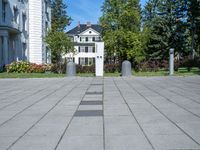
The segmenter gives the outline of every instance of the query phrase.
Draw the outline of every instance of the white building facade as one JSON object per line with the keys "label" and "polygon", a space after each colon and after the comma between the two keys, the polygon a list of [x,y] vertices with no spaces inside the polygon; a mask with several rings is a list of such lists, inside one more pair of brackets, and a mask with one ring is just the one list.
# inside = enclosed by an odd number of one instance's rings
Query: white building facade
{"label": "white building facade", "polygon": [[50,62],[50,53],[45,43],[44,44],[44,39],[51,24],[50,19],[51,21],[51,9],[49,0],[0,0],[0,67],[1,67],[14,61],[24,60],[39,64],[46,63]]}
{"label": "white building facade", "polygon": [[[90,24],[89,22],[86,24],[81,24],[79,23],[76,27],[66,33],[72,38],[76,52],[73,56],[73,54],[67,54],[66,57],[68,58],[72,58],[75,63],[80,65],[85,66],[95,65],[96,69],[96,75],[99,76],[103,76],[103,72],[104,54],[104,44],[102,41],[101,35],[102,29],[99,25],[95,24]],[[97,72],[98,70],[98,74]]]}

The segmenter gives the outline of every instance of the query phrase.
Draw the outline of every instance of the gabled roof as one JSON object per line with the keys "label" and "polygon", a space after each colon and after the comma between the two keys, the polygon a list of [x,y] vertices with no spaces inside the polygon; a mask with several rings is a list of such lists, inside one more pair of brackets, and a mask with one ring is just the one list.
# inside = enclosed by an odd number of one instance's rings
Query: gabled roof
{"label": "gabled roof", "polygon": [[92,24],[89,26],[86,24],[81,24],[72,29],[67,32],[67,34],[73,35],[77,35],[85,31],[90,28],[91,28],[101,34],[102,30],[101,26],[97,24]]}

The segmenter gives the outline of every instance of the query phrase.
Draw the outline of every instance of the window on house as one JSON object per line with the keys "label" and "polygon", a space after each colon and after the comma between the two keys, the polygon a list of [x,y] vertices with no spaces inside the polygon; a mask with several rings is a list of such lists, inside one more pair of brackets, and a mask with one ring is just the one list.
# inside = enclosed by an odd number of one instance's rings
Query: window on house
{"label": "window on house", "polygon": [[85,65],[85,58],[79,58],[79,65]]}
{"label": "window on house", "polygon": [[23,31],[27,30],[26,29],[26,15],[24,13],[22,16],[23,27]]}
{"label": "window on house", "polygon": [[88,53],[88,47],[85,47],[85,52]]}
{"label": "window on house", "polygon": [[49,48],[47,46],[46,48],[46,63],[51,63],[51,52]]}
{"label": "window on house", "polygon": [[23,55],[22,53],[23,57],[23,60],[27,60],[26,54],[27,48],[27,47],[26,43],[21,44],[23,45]]}
{"label": "window on house", "polygon": [[93,52],[93,48],[91,47],[92,46],[88,47],[88,52],[91,53]]}
{"label": "window on house", "polygon": [[47,20],[49,20],[48,5],[48,2],[46,0],[44,6],[45,4],[44,8],[45,6],[45,12]]}
{"label": "window on house", "polygon": [[45,3],[45,13],[48,13],[48,4],[46,0]]}
{"label": "window on house", "polygon": [[93,53],[95,53],[95,46],[93,46]]}
{"label": "window on house", "polygon": [[92,41],[95,41],[95,37],[94,38],[93,36]]}
{"label": "window on house", "polygon": [[94,65],[95,63],[95,58],[89,58],[88,66],[89,65]]}
{"label": "window on house", "polygon": [[80,37],[80,41],[82,41],[82,37]]}
{"label": "window on house", "polygon": [[46,20],[45,25],[45,35],[47,35],[48,31],[48,22]]}
{"label": "window on house", "polygon": [[86,59],[85,57],[85,65],[88,65],[88,61],[89,62],[87,57]]}
{"label": "window on house", "polygon": [[80,52],[85,52],[85,47],[81,46],[80,48]]}
{"label": "window on house", "polygon": [[84,58],[79,58],[79,65],[85,66],[89,66],[94,64],[95,62],[95,58],[90,58],[86,57]]}
{"label": "window on house", "polygon": [[15,23],[18,23],[18,10],[15,6],[14,11],[14,17],[13,15],[14,19],[13,17]]}
{"label": "window on house", "polygon": [[97,41],[101,41],[101,37],[97,37],[95,38]]}
{"label": "window on house", "polygon": [[88,41],[88,37],[86,37],[85,39],[86,43]]}
{"label": "window on house", "polygon": [[78,52],[80,53],[80,45],[78,48]]}
{"label": "window on house", "polygon": [[6,7],[7,3],[3,1],[2,2],[2,21],[5,22],[6,20]]}

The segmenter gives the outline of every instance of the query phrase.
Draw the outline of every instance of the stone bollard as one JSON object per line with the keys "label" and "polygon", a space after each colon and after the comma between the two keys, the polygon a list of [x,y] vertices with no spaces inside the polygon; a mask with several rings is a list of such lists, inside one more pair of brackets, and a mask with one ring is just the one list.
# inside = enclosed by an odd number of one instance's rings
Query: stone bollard
{"label": "stone bollard", "polygon": [[129,61],[125,60],[124,62],[123,60],[122,67],[122,76],[125,77],[132,76],[131,63]]}
{"label": "stone bollard", "polygon": [[169,62],[170,60],[169,65],[169,75],[173,75],[174,73],[174,50],[175,49],[171,48],[169,53],[170,55],[170,57]]}
{"label": "stone bollard", "polygon": [[76,64],[70,61],[70,62],[67,63],[67,65],[66,72],[68,77],[71,77],[76,76]]}

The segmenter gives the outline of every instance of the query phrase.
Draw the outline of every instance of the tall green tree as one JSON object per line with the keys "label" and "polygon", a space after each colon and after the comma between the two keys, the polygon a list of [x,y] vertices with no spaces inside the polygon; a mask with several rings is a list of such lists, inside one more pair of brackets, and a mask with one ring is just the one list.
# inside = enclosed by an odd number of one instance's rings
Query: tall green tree
{"label": "tall green tree", "polygon": [[52,63],[59,64],[59,66],[61,66],[62,60],[62,56],[67,53],[72,51],[73,53],[73,47],[70,38],[65,33],[65,29],[70,23],[72,19],[67,14],[67,7],[63,0],[53,0],[51,1],[52,7],[52,21],[51,19],[52,24],[51,29],[45,39],[48,45],[51,50],[51,55]]}
{"label": "tall green tree", "polygon": [[57,64],[58,64],[59,68],[58,67],[58,72],[61,73],[61,67],[63,58],[61,57],[70,52],[74,52],[73,46],[70,39],[69,38],[64,32],[60,31],[51,31],[53,30],[49,31],[47,37],[45,39],[46,43],[47,43],[49,48],[51,49],[52,59],[52,63]]}
{"label": "tall green tree", "polygon": [[72,18],[68,16],[67,11],[67,5],[62,1],[64,0],[52,0],[52,31],[64,31],[67,26],[70,25],[72,19],[70,19]]}
{"label": "tall green tree", "polygon": [[190,27],[191,41],[191,52],[194,48],[195,51],[196,49],[196,51],[200,56],[200,0],[189,0],[189,16],[188,21],[190,25],[191,29]]}
{"label": "tall green tree", "polygon": [[149,58],[158,59],[164,59],[168,58],[168,52],[170,48],[175,48],[176,53],[179,54],[183,54],[187,53],[188,49],[188,43],[189,31],[187,27],[187,21],[184,20],[184,18],[187,18],[187,12],[188,4],[187,0],[149,0],[146,5],[144,9],[143,14],[144,26],[149,28],[151,35],[149,40],[148,49],[147,53],[149,54]]}
{"label": "tall green tree", "polygon": [[105,0],[102,9],[103,14],[101,18],[100,19],[100,23],[103,28],[103,38],[105,42],[106,49],[106,53],[108,58],[111,58],[112,61],[115,56],[121,61],[127,59],[135,61],[141,61],[145,55],[144,55],[144,38],[142,38],[143,34],[140,33],[140,28],[141,18],[139,0]]}

